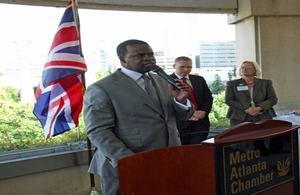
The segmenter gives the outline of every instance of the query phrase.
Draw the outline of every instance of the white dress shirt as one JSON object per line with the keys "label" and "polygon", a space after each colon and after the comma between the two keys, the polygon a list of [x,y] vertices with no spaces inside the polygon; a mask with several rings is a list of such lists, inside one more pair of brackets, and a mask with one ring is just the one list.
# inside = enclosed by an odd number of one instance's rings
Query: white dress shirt
{"label": "white dress shirt", "polygon": [[[121,67],[121,71],[132,79],[144,90],[145,90],[145,86],[144,81],[140,81],[144,79],[139,79],[141,78],[143,74],[140,73],[123,67]],[[187,101],[185,105],[180,103],[174,98],[174,101],[183,108],[187,110],[191,107],[191,103],[189,99],[187,99]]]}

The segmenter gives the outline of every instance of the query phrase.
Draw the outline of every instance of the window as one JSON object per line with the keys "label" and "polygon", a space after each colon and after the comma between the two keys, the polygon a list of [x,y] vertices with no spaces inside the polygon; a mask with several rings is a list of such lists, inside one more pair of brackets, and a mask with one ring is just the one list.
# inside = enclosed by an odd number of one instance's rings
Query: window
{"label": "window", "polygon": [[[15,150],[80,141],[85,142],[86,138],[83,121],[80,121],[80,128],[74,129],[45,141],[41,126],[32,113],[34,101],[34,89],[39,83],[43,67],[56,30],[65,8],[43,7],[0,4],[0,25],[2,26],[0,34],[0,51],[3,55],[0,64],[0,79],[5,82],[0,83],[1,95],[0,104],[1,108],[0,115],[0,137],[2,141],[0,151],[6,151]],[[177,56],[186,55],[195,60],[200,51],[199,45],[201,41],[224,42],[235,40],[234,27],[227,25],[227,16],[219,14],[195,14],[161,13],[91,10],[79,9],[79,13],[81,25],[81,36],[83,53],[88,67],[86,78],[87,85],[99,79],[120,67],[115,51],[116,46],[122,41],[133,38],[147,41],[157,53],[158,65],[165,66],[167,71],[173,72],[172,63]],[[222,36],[218,33],[220,28],[224,29]],[[194,68],[194,73],[202,71]],[[210,82],[208,77],[206,81]]]}

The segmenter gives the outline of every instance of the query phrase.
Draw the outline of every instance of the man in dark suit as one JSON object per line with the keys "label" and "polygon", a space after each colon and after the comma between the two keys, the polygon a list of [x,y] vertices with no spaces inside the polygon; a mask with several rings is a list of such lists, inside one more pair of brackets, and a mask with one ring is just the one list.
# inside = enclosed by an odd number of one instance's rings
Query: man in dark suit
{"label": "man in dark suit", "polygon": [[117,46],[117,54],[120,60],[122,67],[111,75],[94,83],[87,88],[84,99],[84,119],[88,136],[91,141],[97,148],[90,165],[89,172],[100,175],[102,195],[119,195],[118,168],[118,160],[136,153],[171,146],[176,146],[181,145],[178,131],[176,125],[176,117],[185,120],[191,117],[194,112],[194,107],[188,99],[190,90],[188,85],[181,83],[177,84],[182,91],[177,90],[156,74],[152,73],[148,73],[156,62],[152,48],[145,42],[138,40],[127,40]]}
{"label": "man in dark suit", "polygon": [[211,110],[213,101],[212,94],[204,78],[200,76],[192,75],[190,73],[192,69],[192,61],[189,57],[182,56],[175,59],[174,67],[175,71],[171,76],[176,79],[179,79],[186,83],[190,86],[191,90],[189,98],[195,106],[195,111],[192,117],[188,120],[177,120],[177,126],[181,136],[181,140],[183,145],[194,144],[199,144],[207,138],[210,125],[208,116]]}

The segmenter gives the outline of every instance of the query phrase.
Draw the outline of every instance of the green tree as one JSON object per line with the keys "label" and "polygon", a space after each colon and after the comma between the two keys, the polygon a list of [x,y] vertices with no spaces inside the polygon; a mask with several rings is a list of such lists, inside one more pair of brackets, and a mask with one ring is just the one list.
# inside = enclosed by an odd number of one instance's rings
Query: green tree
{"label": "green tree", "polygon": [[233,72],[232,71],[228,71],[228,77],[229,81],[231,81],[233,77]]}
{"label": "green tree", "polygon": [[211,89],[212,94],[218,94],[225,90],[225,86],[224,86],[220,77],[217,73],[215,76],[215,79],[211,85],[210,91]]}
{"label": "green tree", "polygon": [[209,115],[209,117],[211,124],[211,129],[215,129],[227,127],[230,127],[230,122],[228,118],[226,118],[228,107],[225,103],[225,91],[223,91],[214,98],[213,103],[212,110]]}
{"label": "green tree", "polygon": [[24,104],[20,102],[20,91],[16,89],[9,87],[0,87],[0,151],[7,151],[32,148],[43,146],[61,144],[73,142],[86,140],[86,135],[83,121],[80,115],[80,127],[69,131],[57,136],[47,140],[45,140],[43,131],[42,127],[40,123],[33,113],[33,104]]}
{"label": "green tree", "polygon": [[12,87],[0,87],[0,102],[12,100],[13,102],[17,102],[21,100],[20,90],[18,90]]}
{"label": "green tree", "polygon": [[97,72],[96,75],[96,80],[99,80],[111,74],[112,73],[108,70],[101,70]]}

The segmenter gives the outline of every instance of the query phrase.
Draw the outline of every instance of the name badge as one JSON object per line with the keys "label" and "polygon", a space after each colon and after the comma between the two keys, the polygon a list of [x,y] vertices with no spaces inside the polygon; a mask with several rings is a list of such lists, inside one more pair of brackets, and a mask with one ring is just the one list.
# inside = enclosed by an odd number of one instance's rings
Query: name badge
{"label": "name badge", "polygon": [[249,90],[248,87],[249,86],[237,86],[237,91],[245,91]]}

